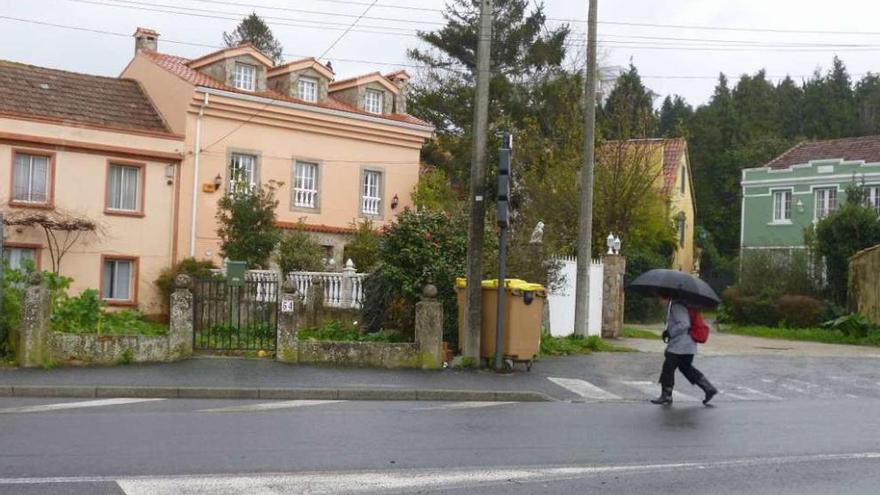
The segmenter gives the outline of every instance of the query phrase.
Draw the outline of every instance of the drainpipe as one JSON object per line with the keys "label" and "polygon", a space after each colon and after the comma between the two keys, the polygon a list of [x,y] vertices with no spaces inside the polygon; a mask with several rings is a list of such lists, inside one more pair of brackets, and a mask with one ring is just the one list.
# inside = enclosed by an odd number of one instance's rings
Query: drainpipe
{"label": "drainpipe", "polygon": [[201,141],[201,130],[204,111],[209,102],[209,96],[207,92],[204,95],[204,99],[199,109],[196,124],[194,154],[194,170],[192,194],[191,236],[190,241],[190,257],[195,257],[196,235],[197,210],[198,206],[198,192],[200,163]]}

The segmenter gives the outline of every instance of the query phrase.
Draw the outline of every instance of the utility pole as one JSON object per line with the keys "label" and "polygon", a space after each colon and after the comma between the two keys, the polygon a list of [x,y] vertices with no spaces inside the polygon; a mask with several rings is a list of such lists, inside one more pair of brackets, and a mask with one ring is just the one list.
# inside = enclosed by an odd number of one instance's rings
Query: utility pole
{"label": "utility pole", "polygon": [[574,335],[586,336],[588,332],[589,316],[590,263],[591,259],[592,230],[593,171],[594,166],[596,73],[597,68],[596,51],[597,9],[597,0],[589,0],[587,51],[587,62],[583,93],[585,126],[584,139],[584,164],[581,174],[578,232],[575,319]]}
{"label": "utility pole", "polygon": [[473,126],[474,137],[473,141],[470,183],[470,216],[468,238],[467,267],[467,315],[464,342],[460,343],[464,356],[479,364],[480,354],[480,340],[482,321],[482,300],[481,285],[485,214],[485,183],[486,179],[485,166],[488,125],[488,114],[490,67],[493,9],[493,0],[480,0],[480,25],[478,33],[476,85]]}

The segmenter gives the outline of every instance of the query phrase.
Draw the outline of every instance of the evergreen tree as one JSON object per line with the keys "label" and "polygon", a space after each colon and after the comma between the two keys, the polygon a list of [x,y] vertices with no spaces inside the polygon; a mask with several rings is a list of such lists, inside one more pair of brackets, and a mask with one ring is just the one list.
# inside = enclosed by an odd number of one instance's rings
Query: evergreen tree
{"label": "evergreen tree", "polygon": [[777,134],[776,120],[778,115],[778,109],[774,86],[766,78],[763,68],[753,76],[743,75],[732,92],[732,101],[735,111],[736,127],[734,140],[736,144],[747,144],[758,138]]}
{"label": "evergreen tree", "polygon": [[835,56],[832,70],[823,76],[818,69],[806,84],[804,90],[804,133],[807,137],[815,139],[827,139],[851,136],[856,132],[856,118],[854,97],[850,77],[843,62]]}
{"label": "evergreen tree", "polygon": [[803,134],[803,113],[802,108],[804,95],[801,87],[795,84],[791,77],[787,76],[776,87],[775,93],[777,116],[775,120],[778,131],[785,139],[793,139]]}
{"label": "evergreen tree", "polygon": [[223,41],[227,47],[235,47],[250,42],[259,50],[264,54],[270,58],[277,64],[283,62],[283,48],[279,41],[275,38],[267,24],[254,12],[240,22],[233,32],[223,32]]}
{"label": "evergreen tree", "polygon": [[656,133],[657,125],[653,107],[653,100],[657,95],[644,86],[635,66],[631,63],[628,71],[619,76],[604,105],[600,108],[599,123],[604,138],[613,139],[623,139],[652,137]]}
{"label": "evergreen tree", "polygon": [[859,135],[869,135],[880,134],[880,77],[876,74],[868,73],[857,83],[854,95],[855,99],[857,119],[857,131]]}
{"label": "evergreen tree", "polygon": [[667,96],[664,100],[660,112],[658,122],[659,130],[659,134],[664,137],[686,137],[689,133],[688,129],[693,115],[693,108],[678,94],[673,96]]}

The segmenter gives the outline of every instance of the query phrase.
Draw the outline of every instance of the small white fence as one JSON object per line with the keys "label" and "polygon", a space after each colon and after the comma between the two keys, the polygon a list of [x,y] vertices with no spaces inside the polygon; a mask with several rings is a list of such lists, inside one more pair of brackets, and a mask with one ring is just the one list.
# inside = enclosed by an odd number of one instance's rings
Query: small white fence
{"label": "small white fence", "polygon": [[[574,330],[576,276],[577,272],[577,262],[575,258],[560,258],[560,274],[563,278],[563,282],[559,288],[548,295],[551,336],[567,336],[573,334]],[[590,266],[589,314],[588,335],[601,335],[602,310],[603,306],[603,288],[604,266],[600,260],[592,260]]]}
{"label": "small white fence", "polygon": [[360,309],[364,299],[363,282],[368,274],[362,273],[357,273],[353,263],[350,259],[342,272],[292,272],[287,275],[287,279],[293,282],[298,293],[307,299],[313,284],[320,283],[324,288],[324,299],[323,306],[328,307],[346,309]]}

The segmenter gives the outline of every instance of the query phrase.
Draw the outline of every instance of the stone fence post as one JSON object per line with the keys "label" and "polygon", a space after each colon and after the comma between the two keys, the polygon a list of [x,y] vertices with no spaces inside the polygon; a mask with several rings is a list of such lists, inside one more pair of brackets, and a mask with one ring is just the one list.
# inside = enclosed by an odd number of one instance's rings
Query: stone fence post
{"label": "stone fence post", "polygon": [[354,289],[354,284],[353,279],[355,275],[356,271],[355,265],[350,258],[345,264],[345,266],[342,272],[341,295],[341,302],[342,308],[352,308],[354,304],[354,297],[353,293]]}
{"label": "stone fence post", "polygon": [[43,282],[41,274],[35,273],[28,278],[28,284],[23,303],[21,329],[17,351],[17,359],[20,366],[25,367],[33,367],[42,366],[49,360],[48,339],[51,300],[49,290]]}
{"label": "stone fence post", "polygon": [[194,333],[193,282],[190,276],[181,273],[175,279],[175,289],[171,296],[169,339],[169,359],[183,359],[192,356]]}
{"label": "stone fence post", "polygon": [[602,259],[604,267],[603,284],[603,302],[601,336],[605,338],[617,338],[621,335],[624,317],[624,278],[626,263],[625,257],[618,255],[605,255]]}
{"label": "stone fence post", "polygon": [[281,362],[294,363],[298,362],[298,342],[299,319],[303,315],[304,306],[301,298],[296,292],[296,287],[293,281],[287,280],[282,283],[279,301],[280,306],[278,318],[276,360]]}
{"label": "stone fence post", "polygon": [[415,313],[415,342],[419,347],[422,358],[422,367],[428,369],[437,369],[442,368],[444,360],[443,339],[443,304],[436,299],[438,289],[432,285],[426,285],[423,290],[422,300],[416,304]]}

